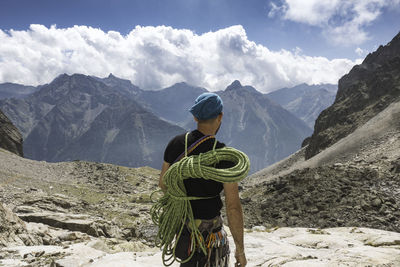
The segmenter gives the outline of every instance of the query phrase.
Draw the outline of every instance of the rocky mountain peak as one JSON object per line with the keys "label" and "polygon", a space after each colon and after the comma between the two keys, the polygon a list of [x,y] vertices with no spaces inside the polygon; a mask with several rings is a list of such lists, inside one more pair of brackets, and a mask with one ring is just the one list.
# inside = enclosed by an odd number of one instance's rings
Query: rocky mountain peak
{"label": "rocky mountain peak", "polygon": [[[101,81],[108,82],[121,83],[125,83],[131,85],[132,85],[131,81],[129,80],[120,78],[116,76],[111,73],[107,76],[107,78],[100,79]],[[97,77],[92,77],[95,78]]]}
{"label": "rocky mountain peak", "polygon": [[71,74],[71,75],[64,73],[55,78],[50,84],[57,82],[65,82],[73,80],[77,80],[77,81],[90,79],[93,80],[93,77],[86,75],[78,73]]}
{"label": "rocky mountain peak", "polygon": [[364,61],[363,60],[362,66],[366,67],[367,66],[370,68],[375,68],[389,60],[390,60],[397,55],[398,57],[400,54],[400,31],[387,45],[383,46],[381,45],[375,52],[368,54]]}
{"label": "rocky mountain peak", "polygon": [[104,78],[100,78],[93,76],[90,77],[108,86],[113,88],[117,90],[121,93],[129,97],[130,97],[137,94],[141,91],[141,89],[133,84],[132,83],[131,81],[127,79],[123,79],[116,76],[111,73],[110,73],[108,77]]}
{"label": "rocky mountain peak", "polygon": [[53,87],[57,87],[63,85],[65,85],[69,87],[72,81],[77,82],[79,82],[83,80],[88,77],[88,76],[80,74],[75,74],[69,75],[65,73],[56,77],[52,82],[48,84],[48,86]]}
{"label": "rocky mountain peak", "polygon": [[94,95],[103,96],[107,95],[111,92],[117,93],[117,90],[111,88],[104,83],[90,76],[85,75],[81,74],[73,74],[71,75],[65,74],[60,75],[54,80],[49,84],[44,86],[38,91],[34,95],[34,97],[52,105],[54,105],[60,101],[68,101],[68,99],[76,102],[77,101],[84,100],[85,95]]}
{"label": "rocky mountain peak", "polygon": [[53,82],[59,79],[64,79],[69,77],[71,76],[66,73],[65,73],[58,75],[53,81]]}
{"label": "rocky mountain peak", "polygon": [[191,86],[189,85],[185,82],[179,82],[174,85],[175,86]]}
{"label": "rocky mountain peak", "polygon": [[174,89],[185,90],[190,90],[195,88],[197,88],[193,86],[188,84],[189,83],[183,82],[180,82],[176,83],[169,87],[162,89],[163,90],[168,90],[166,91]]}
{"label": "rocky mountain peak", "polygon": [[234,90],[240,88],[242,88],[243,87],[239,80],[236,80],[232,82],[225,90],[227,91]]}
{"label": "rocky mountain peak", "polygon": [[259,95],[257,96],[263,95],[253,87],[251,86],[244,86],[237,80],[236,80],[230,84],[225,90],[225,92],[228,92],[234,94],[238,94],[243,96],[248,95]]}

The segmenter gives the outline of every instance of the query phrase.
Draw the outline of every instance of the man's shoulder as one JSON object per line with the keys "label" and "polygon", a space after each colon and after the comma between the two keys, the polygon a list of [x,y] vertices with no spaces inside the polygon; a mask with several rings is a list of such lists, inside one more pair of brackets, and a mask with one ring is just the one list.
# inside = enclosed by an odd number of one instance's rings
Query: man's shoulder
{"label": "man's shoulder", "polygon": [[184,141],[186,133],[182,133],[182,134],[177,135],[170,139],[169,143],[174,143]]}
{"label": "man's shoulder", "polygon": [[182,134],[177,135],[170,139],[170,140],[167,145],[166,149],[173,149],[173,150],[177,149],[181,149],[182,145],[184,148],[185,142],[185,137],[186,133],[182,133]]}
{"label": "man's shoulder", "polygon": [[184,149],[184,141],[186,133],[182,133],[184,134],[177,135],[170,140],[164,152],[164,161],[170,163],[171,165],[180,154]]}

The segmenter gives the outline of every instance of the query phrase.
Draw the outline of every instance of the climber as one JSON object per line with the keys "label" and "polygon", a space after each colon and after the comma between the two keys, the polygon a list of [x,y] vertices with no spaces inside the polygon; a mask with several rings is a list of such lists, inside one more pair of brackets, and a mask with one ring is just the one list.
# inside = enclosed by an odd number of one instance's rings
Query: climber
{"label": "climber", "polygon": [[[208,253],[206,253],[193,243],[196,242],[191,234],[193,226],[186,224],[183,228],[174,252],[175,256],[181,260],[181,267],[198,266],[198,267],[209,266],[223,267],[228,266],[229,255],[230,251],[226,234],[224,230],[220,211],[223,205],[219,194],[224,189],[226,209],[229,227],[235,243],[235,249],[236,266],[246,266],[247,262],[244,250],[243,231],[243,214],[239,196],[237,182],[219,182],[211,179],[193,178],[183,180],[186,191],[188,197],[194,196],[203,198],[189,201],[196,225],[202,236],[203,245]],[[165,174],[172,164],[184,157],[196,155],[225,147],[223,143],[218,142],[215,137],[220,127],[223,116],[223,101],[216,93],[204,93],[198,96],[190,110],[197,124],[197,129],[189,133],[176,136],[168,143],[164,153],[164,160],[160,176],[159,185],[164,192],[168,189],[163,180]],[[225,160],[216,164],[215,168],[220,169],[232,168],[233,163]],[[184,261],[191,255],[190,261]],[[191,251],[194,246],[196,251]]]}

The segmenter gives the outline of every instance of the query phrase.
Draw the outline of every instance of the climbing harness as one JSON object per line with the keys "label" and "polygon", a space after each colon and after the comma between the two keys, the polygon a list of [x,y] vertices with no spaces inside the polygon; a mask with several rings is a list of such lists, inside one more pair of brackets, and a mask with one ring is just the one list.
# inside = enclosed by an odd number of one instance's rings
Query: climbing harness
{"label": "climbing harness", "polygon": [[[207,251],[206,255],[204,254],[198,249],[192,259],[188,262],[188,266],[192,266],[195,262],[197,266],[206,267],[225,267],[229,266],[229,245],[226,232],[223,227],[223,221],[220,215],[214,218],[206,220],[199,220],[200,222],[198,228],[201,233],[204,240]],[[179,240],[175,252],[176,257],[182,260],[186,260],[190,255],[193,250],[194,243],[190,235],[190,229],[186,226]]]}
{"label": "climbing harness", "polygon": [[[198,200],[216,197],[203,197],[187,196],[183,180],[190,178],[199,178],[208,179],[223,183],[232,183],[242,181],[247,175],[250,167],[250,163],[247,155],[240,151],[231,147],[227,147],[216,149],[217,139],[214,143],[213,150],[197,155],[188,156],[188,150],[187,146],[188,132],[185,137],[185,156],[181,159],[170,166],[163,177],[163,181],[167,189],[162,197],[157,200],[150,210],[151,214],[152,220],[159,228],[156,238],[156,246],[162,248],[162,258],[164,266],[169,266],[176,260],[181,263],[188,262],[193,256],[196,250],[200,249],[204,254],[208,255],[207,242],[203,237],[194,218],[190,203],[191,200]],[[184,260],[179,260],[175,255],[176,246],[186,224],[191,231],[190,233],[191,243],[190,254],[188,258]],[[218,169],[214,166],[221,161],[229,161],[235,164],[232,168]],[[209,243],[217,242],[215,238],[210,236]],[[152,196],[161,190],[153,192]]]}

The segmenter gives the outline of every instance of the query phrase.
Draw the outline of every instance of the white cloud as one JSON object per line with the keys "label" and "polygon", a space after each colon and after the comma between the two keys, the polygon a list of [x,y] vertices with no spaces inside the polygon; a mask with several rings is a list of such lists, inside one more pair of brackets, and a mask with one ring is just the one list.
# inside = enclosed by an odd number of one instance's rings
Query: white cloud
{"label": "white cloud", "polygon": [[348,72],[355,62],[347,59],[337,59],[329,60],[323,57],[314,57],[303,55],[300,48],[293,51],[282,50],[274,51],[248,40],[245,30],[240,25],[198,35],[189,30],[175,29],[163,26],[153,27],[142,27],[138,26],[125,36],[113,31],[105,32],[99,29],[83,26],[59,29],[54,26],[47,28],[41,25],[31,25],[29,30],[4,32],[0,30],[0,82],[12,82],[35,85],[49,82],[61,73],[80,73],[102,77],[112,73],[119,77],[128,79],[143,89],[152,89],[166,87],[178,82],[185,81],[191,84],[201,86],[213,91],[223,89],[235,79],[239,79],[243,84],[251,85],[264,92],[305,82],[310,84],[321,83],[336,83],[341,76]]}
{"label": "white cloud", "polygon": [[359,47],[358,46],[355,50],[355,53],[359,56],[363,56],[366,52],[366,50],[364,50]]}
{"label": "white cloud", "polygon": [[400,0],[306,0],[282,0],[280,6],[272,2],[269,17],[279,14],[284,19],[307,24],[322,28],[324,36],[331,42],[336,45],[342,45],[346,46],[353,45],[357,45],[362,43],[370,38],[365,28],[378,18],[381,14],[384,8],[388,8],[399,7]]}

